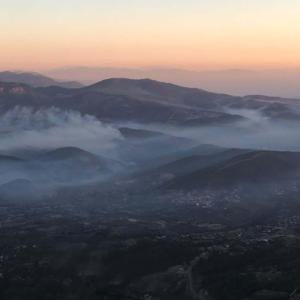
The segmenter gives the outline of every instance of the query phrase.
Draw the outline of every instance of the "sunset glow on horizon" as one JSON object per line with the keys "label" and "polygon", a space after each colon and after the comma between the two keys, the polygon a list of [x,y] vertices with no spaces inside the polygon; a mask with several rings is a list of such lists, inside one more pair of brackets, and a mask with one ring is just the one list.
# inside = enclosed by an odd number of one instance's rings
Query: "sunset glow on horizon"
{"label": "sunset glow on horizon", "polygon": [[239,68],[288,68],[300,66],[300,0],[255,0],[251,1],[235,0],[212,0],[208,1],[192,0],[180,1],[172,0],[117,0],[113,1],[91,0],[64,0],[60,1],[40,0],[16,0],[6,1],[0,0],[1,5],[0,16],[1,35],[0,44],[0,69],[26,69],[35,70],[48,69],[66,66],[79,66],[146,67],[153,66],[176,67],[192,69]]}

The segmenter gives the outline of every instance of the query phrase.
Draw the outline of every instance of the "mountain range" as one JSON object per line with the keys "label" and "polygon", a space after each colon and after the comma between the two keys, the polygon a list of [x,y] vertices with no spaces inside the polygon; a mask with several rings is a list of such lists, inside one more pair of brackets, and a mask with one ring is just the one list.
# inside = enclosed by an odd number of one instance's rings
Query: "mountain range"
{"label": "mountain range", "polygon": [[57,86],[43,87],[36,88],[25,84],[0,82],[0,96],[1,112],[6,111],[16,106],[26,106],[36,108],[58,107],[59,108],[78,111],[84,114],[90,114],[105,122],[127,122],[154,123],[187,126],[230,124],[248,119],[242,110],[253,110],[267,118],[283,120],[299,120],[299,113],[300,101],[295,100],[261,96],[236,97],[224,94],[219,94],[193,88],[188,88],[146,79],[139,80],[119,79],[108,79],[89,86],[80,88],[65,88]]}
{"label": "mountain range", "polygon": [[91,84],[97,81],[115,77],[116,78],[120,77],[133,79],[152,78],[150,79],[191,87],[203,88],[217,92],[243,96],[253,94],[260,94],[272,96],[279,96],[287,98],[300,98],[300,90],[299,86],[300,68],[260,70],[236,69],[212,70],[191,70],[168,68],[142,68],[138,69],[130,68],[94,67],[69,67],[52,70],[46,73],[51,77],[58,78],[62,80],[75,80],[87,84]]}

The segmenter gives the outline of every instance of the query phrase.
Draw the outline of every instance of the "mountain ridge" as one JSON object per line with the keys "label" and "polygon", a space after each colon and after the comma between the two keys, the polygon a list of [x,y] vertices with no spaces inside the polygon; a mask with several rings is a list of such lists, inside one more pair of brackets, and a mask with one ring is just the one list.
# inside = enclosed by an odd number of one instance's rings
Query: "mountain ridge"
{"label": "mountain ridge", "polygon": [[300,102],[292,104],[290,102],[284,103],[282,98],[279,102],[253,97],[239,97],[222,94],[214,93],[194,88],[189,88],[147,79],[135,80],[118,78],[105,80],[84,88],[73,89],[54,87],[35,88],[28,85],[12,83],[0,83],[0,102],[2,110],[9,109],[15,106],[31,106],[35,108],[57,107],[62,109],[75,110],[85,114],[90,114],[105,122],[124,121],[147,123],[157,123],[186,126],[224,125],[247,120],[247,116],[240,113],[241,109],[251,110],[271,119],[300,120]]}
{"label": "mountain ridge", "polygon": [[4,71],[0,71],[0,82],[11,82],[22,83],[30,85],[33,87],[59,86],[69,88],[79,88],[83,86],[83,85],[78,82],[74,81],[59,81],[36,72],[20,72]]}
{"label": "mountain ridge", "polygon": [[166,186],[167,188],[176,189],[194,189],[208,187],[223,187],[234,186],[240,183],[253,183],[266,184],[274,180],[275,182],[279,180],[283,182],[293,179],[295,180],[299,180],[300,174],[300,152],[280,151],[273,151],[253,150],[243,154],[237,155],[225,161],[191,173],[175,179],[173,182],[169,182]]}

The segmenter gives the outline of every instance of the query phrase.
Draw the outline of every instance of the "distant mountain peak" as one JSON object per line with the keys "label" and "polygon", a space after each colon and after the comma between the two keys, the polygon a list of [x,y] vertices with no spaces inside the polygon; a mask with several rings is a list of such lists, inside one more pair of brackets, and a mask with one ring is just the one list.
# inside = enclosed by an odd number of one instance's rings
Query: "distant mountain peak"
{"label": "distant mountain peak", "polygon": [[59,160],[77,158],[81,158],[83,157],[91,159],[95,159],[97,158],[96,155],[82,149],[75,147],[73,147],[69,146],[71,147],[66,147],[58,148],[54,150],[48,152],[42,157],[45,159],[50,159]]}
{"label": "distant mountain peak", "polygon": [[159,80],[154,80],[149,78],[135,79],[116,77],[117,78],[111,78],[105,79],[96,83],[92,85],[90,85],[90,87],[94,87],[101,86],[101,87],[105,86],[118,85],[131,85],[148,87],[163,86],[167,86],[176,88],[180,88],[191,89],[170,83],[158,81]]}
{"label": "distant mountain peak", "polygon": [[56,80],[36,72],[8,71],[2,71],[4,72],[0,72],[0,81],[5,82],[12,82],[21,83],[29,85],[33,87],[40,87],[57,86],[71,88],[79,88],[83,86],[79,83],[74,81],[56,81]]}
{"label": "distant mountain peak", "polygon": [[204,95],[213,94],[207,91],[199,89],[194,88],[190,88],[177,85],[170,83],[153,80],[148,78],[140,79],[116,78],[110,78],[96,83],[87,87],[87,89],[99,91],[104,92],[102,93],[117,95],[117,94],[137,97],[144,100],[149,99],[155,100],[154,97],[162,98],[163,97],[172,98],[172,100],[181,95],[191,94],[196,92]]}

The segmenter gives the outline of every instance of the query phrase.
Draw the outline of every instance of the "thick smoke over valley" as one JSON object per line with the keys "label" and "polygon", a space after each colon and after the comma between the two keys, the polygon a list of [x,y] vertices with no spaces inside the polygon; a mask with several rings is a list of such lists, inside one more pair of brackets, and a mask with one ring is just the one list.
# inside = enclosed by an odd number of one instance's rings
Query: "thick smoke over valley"
{"label": "thick smoke over valley", "polygon": [[190,139],[200,144],[211,144],[229,148],[237,148],[258,149],[273,150],[300,151],[300,140],[299,123],[294,120],[275,120],[265,115],[260,111],[248,109],[236,109],[226,108],[225,111],[231,114],[242,116],[244,120],[233,124],[217,125],[207,125],[196,127],[177,127],[166,125],[148,124],[146,127],[142,124],[126,124],[134,128],[149,129],[159,131],[176,136]]}
{"label": "thick smoke over valley", "polygon": [[1,135],[0,146],[0,171],[1,175],[0,184],[0,193],[13,198],[32,198],[45,196],[59,186],[72,186],[89,182],[101,181],[120,169],[121,165],[115,159],[118,154],[117,146],[123,139],[120,132],[111,126],[104,124],[93,116],[70,110],[62,110],[54,107],[41,109],[36,109],[29,107],[16,106],[3,114],[0,118]]}
{"label": "thick smoke over valley", "polygon": [[116,146],[116,142],[122,139],[121,135],[119,131],[110,126],[104,124],[94,117],[90,115],[84,115],[75,111],[65,111],[57,108],[41,109],[36,110],[30,107],[22,107],[18,106],[8,111],[1,116],[0,121],[1,132],[0,151],[7,152],[18,150],[49,150],[64,147],[78,147],[97,154],[112,155]]}

